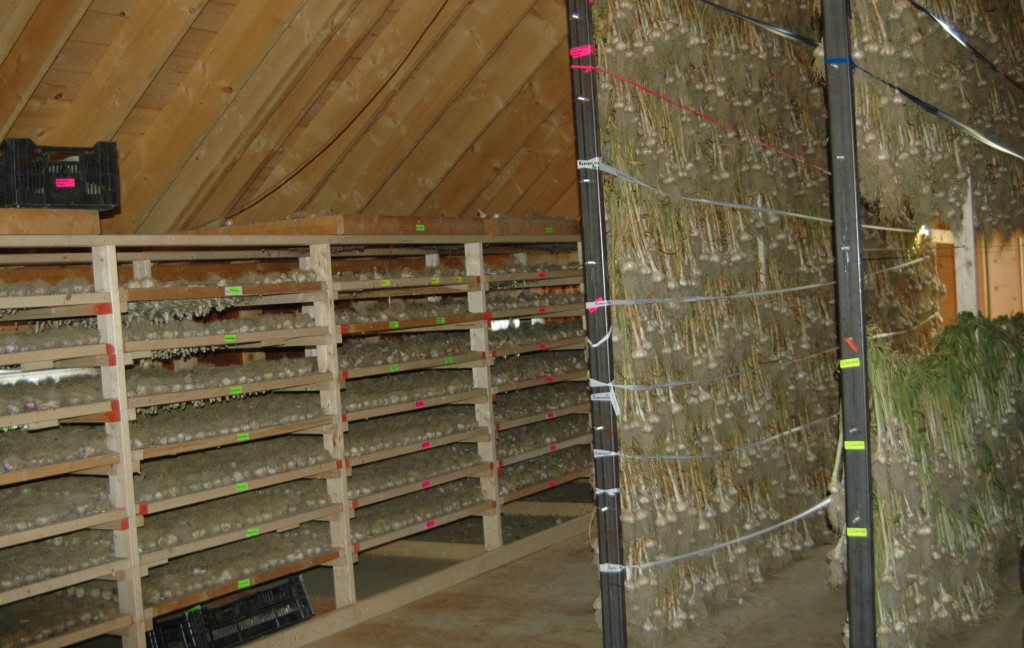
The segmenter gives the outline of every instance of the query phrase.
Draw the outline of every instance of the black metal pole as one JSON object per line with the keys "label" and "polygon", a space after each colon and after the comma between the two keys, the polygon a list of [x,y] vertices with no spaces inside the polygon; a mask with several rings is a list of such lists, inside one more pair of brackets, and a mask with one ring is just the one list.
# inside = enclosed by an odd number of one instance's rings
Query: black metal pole
{"label": "black metal pole", "polygon": [[[614,406],[614,395],[610,387],[595,387],[592,405],[593,444],[595,451],[595,477],[600,573],[601,608],[604,648],[626,647],[625,582],[620,514],[618,445]],[[592,165],[582,165],[578,173],[581,208],[582,249],[584,265],[585,294],[587,303],[609,298],[609,289],[605,213],[600,171]],[[578,161],[594,160],[600,157],[600,137],[594,73],[583,69],[572,69]],[[610,335],[611,320],[608,308],[588,308],[587,325],[589,339],[596,344],[590,349],[589,367],[591,379],[606,385],[613,381],[614,369]],[[567,0],[569,20],[569,42],[572,61],[579,66],[594,66],[591,7],[587,0]]]}
{"label": "black metal pole", "polygon": [[844,454],[847,551],[847,589],[850,648],[874,648],[876,644],[874,570],[868,389],[863,284],[861,221],[857,171],[855,112],[853,85],[854,66],[850,56],[849,31],[849,0],[822,0],[829,122],[836,271]]}

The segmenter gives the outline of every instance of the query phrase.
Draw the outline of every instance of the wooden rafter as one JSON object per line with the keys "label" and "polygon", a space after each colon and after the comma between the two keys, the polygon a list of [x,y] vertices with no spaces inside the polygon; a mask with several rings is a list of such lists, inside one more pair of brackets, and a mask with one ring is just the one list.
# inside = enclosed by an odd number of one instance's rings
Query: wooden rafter
{"label": "wooden rafter", "polygon": [[0,138],[6,137],[12,126],[41,80],[90,5],[91,0],[41,0],[0,65],[0,130]]}
{"label": "wooden rafter", "polygon": [[254,72],[258,64],[270,50],[305,0],[241,0],[203,54],[203,64],[193,67],[122,163],[121,192],[121,212],[104,223],[104,231],[110,233],[141,231],[150,233],[162,231],[158,222],[142,226],[150,210],[194,152],[200,141],[226,110],[238,91]]}
{"label": "wooden rafter", "polygon": [[207,134],[192,156],[192,161],[177,174],[167,189],[151,207],[145,218],[137,227],[139,232],[175,231],[208,192],[216,190],[220,176],[238,155],[245,150],[264,124],[274,116],[283,97],[287,96],[331,38],[337,26],[348,19],[359,0],[319,0],[305,4],[295,15],[282,35],[276,41],[253,74],[235,94],[235,98]]}
{"label": "wooden rafter", "polygon": [[264,169],[281,145],[290,135],[309,108],[310,100],[321,95],[333,79],[338,69],[354,52],[356,47],[368,37],[388,8],[388,4],[359,2],[343,23],[339,25],[333,37],[310,68],[291,91],[285,95],[277,106],[272,119],[267,121],[245,149],[237,153],[229,168],[219,175],[216,184],[210,183],[202,193],[197,195],[193,209],[184,215],[181,225],[186,229],[221,221],[247,199],[246,192],[259,172]]}
{"label": "wooden rafter", "polygon": [[563,9],[551,3],[538,3],[522,19],[516,27],[487,58],[485,63],[419,140],[414,148],[403,158],[390,176],[360,210],[371,213],[405,214],[413,212],[441,180],[445,174],[501,114],[542,64],[562,43],[562,33],[554,24],[564,13]]}
{"label": "wooden rafter", "polygon": [[[469,1],[420,0],[414,3],[407,3],[388,25],[387,38],[382,34],[341,83],[344,91],[335,92],[292,146],[256,193],[268,196],[253,209],[238,215],[238,222],[251,222],[300,211],[310,195],[330,172],[339,157],[347,155],[353,142],[383,105],[417,68],[424,57],[432,51],[453,20],[459,16]],[[400,34],[408,34],[413,25],[425,30],[410,50],[408,40],[400,38]],[[287,180],[287,184],[277,187],[282,180]]]}

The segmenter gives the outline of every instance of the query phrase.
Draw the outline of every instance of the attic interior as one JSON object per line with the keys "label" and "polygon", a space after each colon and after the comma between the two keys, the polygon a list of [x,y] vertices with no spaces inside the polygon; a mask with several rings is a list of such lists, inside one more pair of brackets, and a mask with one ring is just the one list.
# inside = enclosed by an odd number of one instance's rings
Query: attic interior
{"label": "attic interior", "polygon": [[[874,593],[878,646],[932,648],[958,631],[971,638],[1001,604],[1023,605],[1001,581],[1022,540],[1024,331],[1020,209],[1024,6],[853,2],[851,18],[868,334],[838,345],[822,4],[687,0],[21,0],[0,5],[0,171],[0,485],[0,632],[0,645],[210,645],[303,645],[519,560],[594,539],[594,507],[619,497],[621,565],[587,555],[585,600],[571,600],[577,623],[562,641],[596,642],[609,608],[593,600],[615,567],[625,572],[623,626],[633,646],[767,645],[763,631],[723,643],[745,600],[765,600],[802,565],[813,564],[807,592],[840,592],[848,579],[847,542],[861,542],[846,519],[843,455],[867,447],[840,443],[840,373],[870,366],[873,519]],[[588,248],[579,223],[607,209],[609,305],[584,299]],[[604,169],[577,170],[579,96],[595,96]],[[618,485],[595,481],[594,429],[616,403]],[[778,627],[777,645],[843,645],[845,615],[802,610],[822,633],[792,640]],[[612,377],[595,385],[588,360],[613,347]],[[445,645],[475,645],[451,627]],[[573,20],[593,28],[588,42]]]}

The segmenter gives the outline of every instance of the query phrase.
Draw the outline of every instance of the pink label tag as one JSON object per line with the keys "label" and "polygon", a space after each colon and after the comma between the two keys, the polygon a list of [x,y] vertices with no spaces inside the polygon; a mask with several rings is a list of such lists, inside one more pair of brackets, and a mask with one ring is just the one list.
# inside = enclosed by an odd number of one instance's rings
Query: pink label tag
{"label": "pink label tag", "polygon": [[427,441],[426,441],[421,444],[421,448],[425,449],[431,447],[431,442]]}
{"label": "pink label tag", "polygon": [[598,305],[604,302],[604,298],[602,297],[598,297],[595,301],[593,306],[588,308],[588,311],[592,313],[597,311],[599,307]]}
{"label": "pink label tag", "polygon": [[571,48],[570,51],[572,58],[582,58],[591,54],[596,53],[596,47],[592,43]]}
{"label": "pink label tag", "polygon": [[421,400],[415,402],[415,407],[420,408],[424,407],[425,406],[425,402]]}
{"label": "pink label tag", "polygon": [[540,313],[545,313],[547,309],[545,308],[547,307],[540,307],[539,310]]}
{"label": "pink label tag", "polygon": [[553,444],[549,446],[549,449],[552,451],[556,451],[558,448],[557,444]]}
{"label": "pink label tag", "polygon": [[539,345],[539,349],[542,350],[547,350],[548,346],[544,343],[540,343]]}
{"label": "pink label tag", "polygon": [[553,480],[548,483],[549,488],[550,487],[554,487],[557,486],[557,481],[555,480]]}
{"label": "pink label tag", "polygon": [[421,483],[421,487],[424,488],[428,488],[432,485],[430,480],[426,480]]}
{"label": "pink label tag", "polygon": [[546,418],[551,419],[552,419],[555,417],[555,413],[553,412],[547,412],[546,417]]}
{"label": "pink label tag", "polygon": [[555,379],[551,376],[547,376],[546,378],[546,382],[548,383],[552,383],[554,380]]}
{"label": "pink label tag", "polygon": [[437,525],[435,520],[431,520],[427,522],[426,521],[425,527],[428,529],[432,528]]}
{"label": "pink label tag", "polygon": [[55,178],[55,186],[58,188],[73,188],[76,186],[76,182],[75,178]]}
{"label": "pink label tag", "polygon": [[538,277],[540,278],[544,278],[547,276],[546,273],[547,272],[542,271],[538,273]]}

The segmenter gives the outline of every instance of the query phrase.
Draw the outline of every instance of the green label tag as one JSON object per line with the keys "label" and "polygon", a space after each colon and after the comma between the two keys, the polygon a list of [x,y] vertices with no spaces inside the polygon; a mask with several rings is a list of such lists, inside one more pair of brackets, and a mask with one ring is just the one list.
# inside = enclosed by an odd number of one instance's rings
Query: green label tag
{"label": "green label tag", "polygon": [[430,283],[433,284],[440,284],[441,279],[439,278],[441,277],[431,277],[430,279]]}
{"label": "green label tag", "polygon": [[260,532],[258,528],[250,528],[246,530],[246,537],[250,538],[258,536]]}
{"label": "green label tag", "polygon": [[228,334],[224,336],[224,339],[225,343],[236,343],[238,340],[237,335],[233,334]]}
{"label": "green label tag", "polygon": [[444,361],[444,364],[453,364],[454,360],[453,357],[445,357],[443,361]]}
{"label": "green label tag", "polygon": [[400,327],[400,323],[397,321],[389,321],[387,326],[391,329],[397,329]]}
{"label": "green label tag", "polygon": [[856,368],[861,366],[860,358],[849,358],[840,360],[839,364],[839,368],[842,369]]}
{"label": "green label tag", "polygon": [[247,588],[251,586],[251,579],[244,579],[237,581],[237,585],[238,589],[243,589]]}
{"label": "green label tag", "polygon": [[417,224],[415,228],[417,232],[423,232],[426,230],[426,226],[422,224]]}
{"label": "green label tag", "polygon": [[844,446],[845,450],[850,451],[862,451],[866,449],[866,441],[845,441]]}
{"label": "green label tag", "polygon": [[546,227],[545,230],[545,232],[549,234],[553,233],[554,229],[553,227]]}
{"label": "green label tag", "polygon": [[446,318],[444,317],[440,317],[436,318],[436,323],[439,324],[445,324],[446,322]]}
{"label": "green label tag", "polygon": [[250,434],[247,432],[236,433],[236,441],[240,442],[250,441]]}
{"label": "green label tag", "polygon": [[239,296],[243,295],[243,290],[241,286],[226,286],[224,289],[225,295],[230,296]]}
{"label": "green label tag", "polygon": [[242,394],[243,392],[243,387],[241,386],[232,386],[234,387],[230,387],[229,392],[231,395],[235,395]]}
{"label": "green label tag", "polygon": [[391,280],[389,279],[382,279],[381,282],[381,286],[386,287],[390,287],[391,285]]}
{"label": "green label tag", "polygon": [[855,538],[868,538],[868,531],[866,528],[852,527],[847,527],[847,536]]}
{"label": "green label tag", "polygon": [[400,370],[400,365],[398,364],[393,364],[389,366],[389,370],[392,372],[396,372]]}
{"label": "green label tag", "polygon": [[456,276],[455,279],[456,283],[462,283],[463,281],[463,277],[461,276]]}
{"label": "green label tag", "polygon": [[249,490],[249,484],[246,482],[239,482],[241,483],[237,483],[235,487],[237,492],[244,492],[248,490]]}

